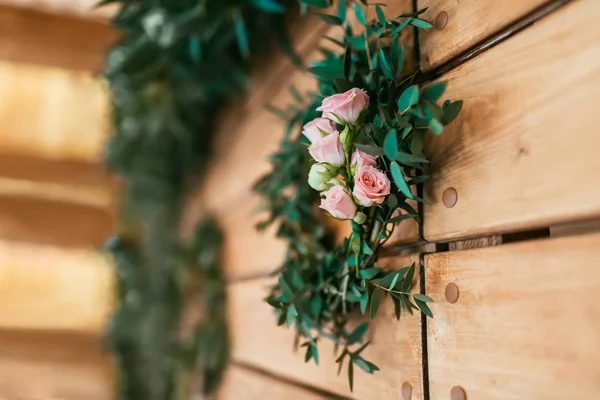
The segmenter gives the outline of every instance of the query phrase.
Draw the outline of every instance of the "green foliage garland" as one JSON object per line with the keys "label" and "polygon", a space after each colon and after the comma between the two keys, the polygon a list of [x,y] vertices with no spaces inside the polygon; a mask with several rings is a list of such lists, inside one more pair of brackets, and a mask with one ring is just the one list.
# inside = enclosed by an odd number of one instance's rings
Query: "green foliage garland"
{"label": "green foliage garland", "polygon": [[[200,327],[193,347],[179,336],[187,283],[184,278],[194,263],[187,259],[179,234],[184,198],[201,178],[207,160],[215,116],[223,105],[242,94],[248,87],[249,54],[263,54],[277,42],[294,57],[285,32],[287,12],[299,6],[297,0],[103,0],[98,5],[114,3],[120,7],[111,24],[122,33],[122,39],[108,54],[105,74],[109,83],[112,101],[113,133],[106,150],[106,164],[122,177],[123,194],[118,232],[106,245],[117,263],[118,303],[109,328],[109,343],[116,356],[119,368],[119,399],[167,400],[188,397],[185,373],[195,366],[190,357],[204,364],[205,382],[204,391],[213,389],[222,370],[225,351],[202,361],[203,337],[212,337],[217,328]],[[300,9],[305,12],[308,6],[327,7],[332,0],[300,0]],[[214,274],[204,271],[200,277],[218,285]],[[208,299],[219,303],[220,296]]]}
{"label": "green foliage garland", "polygon": [[[288,249],[275,286],[266,300],[276,311],[279,324],[295,328],[300,345],[306,348],[305,359],[319,363],[318,342],[324,339],[333,340],[338,350],[339,373],[346,361],[350,388],[353,388],[355,366],[370,374],[380,369],[361,354],[370,343],[362,341],[369,322],[350,329],[350,320],[359,312],[375,318],[383,297],[389,295],[394,304],[396,317],[400,318],[402,310],[411,314],[417,309],[431,317],[427,296],[410,292],[416,265],[407,266],[397,271],[385,271],[377,267],[378,254],[393,232],[395,223],[408,218],[419,219],[418,213],[406,200],[425,201],[412,193],[411,188],[429,178],[421,173],[428,161],[421,151],[424,135],[430,130],[439,135],[445,126],[454,120],[462,107],[462,101],[438,103],[446,87],[445,82],[436,83],[420,89],[414,83],[415,75],[404,74],[405,48],[400,43],[401,34],[411,27],[428,30],[432,25],[419,17],[426,9],[387,20],[379,5],[375,5],[377,20],[367,23],[362,6],[354,3],[356,19],[364,25],[364,32],[354,33],[341,13],[324,19],[333,24],[343,24],[345,35],[342,41],[335,41],[340,47],[340,53],[323,50],[324,58],[309,68],[319,83],[319,93],[309,93],[306,99],[300,98],[297,105],[279,113],[288,120],[288,128],[279,151],[272,156],[272,171],[256,183],[255,190],[266,199],[271,216],[257,227],[261,230],[274,223],[278,225],[277,236],[288,241]],[[393,184],[383,204],[370,207],[358,206],[359,211],[352,222],[352,234],[339,245],[323,225],[324,212],[316,209],[320,195],[308,185],[307,176],[313,162],[306,149],[310,143],[305,136],[291,136],[294,126],[303,125],[320,116],[316,110],[326,97],[354,88],[364,89],[371,100],[357,122],[347,123],[337,119],[345,154],[345,166],[322,164],[338,177],[335,185],[340,185],[351,194],[355,172],[350,169],[349,156],[354,149],[377,156],[377,167],[384,172]]]}

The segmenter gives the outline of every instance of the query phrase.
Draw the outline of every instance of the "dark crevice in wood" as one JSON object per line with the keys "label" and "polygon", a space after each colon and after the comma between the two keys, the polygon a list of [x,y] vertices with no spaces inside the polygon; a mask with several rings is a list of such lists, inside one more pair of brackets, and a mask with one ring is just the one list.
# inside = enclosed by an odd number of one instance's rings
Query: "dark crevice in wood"
{"label": "dark crevice in wood", "polygon": [[541,238],[545,238],[550,237],[550,230],[549,226],[544,228],[527,231],[503,234],[502,237],[502,243],[504,244],[517,242],[535,239]]}
{"label": "dark crevice in wood", "polygon": [[323,389],[317,388],[301,382],[296,381],[292,379],[275,374],[262,368],[245,362],[235,361],[235,360],[230,363],[235,366],[255,373],[267,378],[281,382],[324,397],[329,399],[342,400],[352,400],[352,398],[346,397]]}
{"label": "dark crevice in wood", "polygon": [[[422,367],[422,386],[423,400],[430,400],[429,374],[428,363],[428,348],[427,325],[427,316],[423,313],[421,313],[421,335]],[[419,255],[420,271],[420,293],[426,295],[426,282],[425,255],[428,253],[422,253]]]}
{"label": "dark crevice in wood", "polygon": [[539,20],[549,15],[573,1],[574,0],[551,0],[509,25],[466,50],[454,58],[429,71],[421,72],[416,80],[419,83],[431,81],[436,79],[472,59],[482,53],[504,41],[529,27]]}

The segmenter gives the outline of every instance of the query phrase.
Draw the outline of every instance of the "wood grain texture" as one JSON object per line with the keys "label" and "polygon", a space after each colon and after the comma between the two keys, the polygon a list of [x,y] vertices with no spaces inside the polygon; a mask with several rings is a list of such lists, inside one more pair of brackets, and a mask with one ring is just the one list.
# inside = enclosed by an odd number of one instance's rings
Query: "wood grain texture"
{"label": "wood grain texture", "polygon": [[2,139],[0,143],[0,153],[16,156],[97,163],[109,132],[108,123],[108,99],[100,81],[94,80],[89,73],[68,71],[63,69],[40,67],[29,65],[0,62],[0,120],[2,127]]}
{"label": "wood grain texture", "polygon": [[0,4],[5,5],[22,8],[29,8],[35,10],[62,15],[74,15],[81,18],[104,21],[111,17],[117,11],[115,5],[110,5],[96,8],[97,1],[93,0],[1,0]]}
{"label": "wood grain texture", "polygon": [[284,399],[289,400],[324,400],[329,398],[298,387],[269,377],[250,370],[234,366],[230,366],[227,371],[222,385],[216,397],[219,400],[280,400]]}
{"label": "wood grain texture", "polygon": [[434,28],[426,31],[422,30],[419,34],[420,38],[421,64],[424,70],[431,69],[453,58],[517,20],[524,15],[545,3],[548,0],[418,0],[418,9],[429,7],[428,11],[424,14],[424,18],[434,23],[440,12],[446,12],[448,17],[446,26],[441,30]]}
{"label": "wood grain texture", "polygon": [[101,246],[112,233],[115,226],[115,217],[111,210],[101,207],[57,201],[30,193],[29,198],[21,193],[16,197],[4,196],[0,197],[0,239],[21,241],[75,248],[88,248]]}
{"label": "wood grain texture", "polygon": [[[581,0],[564,7],[522,32],[464,64],[443,77],[448,83],[447,98],[465,100],[461,114],[440,137],[430,137],[425,149],[431,164],[431,180],[425,184],[425,198],[433,204],[424,208],[424,235],[427,240],[438,241],[540,228],[568,221],[586,219],[600,215],[600,185],[589,184],[596,181],[600,163],[595,150],[600,146],[600,137],[597,133],[596,100],[600,87],[600,27],[595,18],[600,10],[600,2],[593,0]],[[454,208],[446,208],[441,202],[442,194],[450,186],[457,190],[458,200]],[[582,191],[565,189],[578,186]]]}
{"label": "wood grain texture", "polygon": [[[263,108],[266,103],[282,108],[293,103],[293,98],[288,89],[291,83],[302,93],[316,89],[316,82],[311,75],[302,70],[287,69],[275,79],[258,79],[255,91],[241,109],[223,114],[218,125],[214,150],[214,163],[207,173],[204,185],[189,204],[185,230],[190,231],[202,210],[210,210],[226,221],[225,225],[226,243],[247,243],[235,249],[245,249],[244,253],[232,254],[234,247],[225,250],[228,274],[231,278],[252,276],[274,270],[280,263],[285,250],[284,243],[276,239],[271,233],[259,234],[252,231],[257,218],[242,213],[242,209],[251,210],[258,202],[250,189],[258,178],[271,170],[268,157],[279,149],[285,129],[285,122]],[[300,45],[306,61],[310,62],[321,58],[317,45],[338,51],[341,50],[322,38],[323,30],[317,36]],[[418,240],[417,223],[408,220],[399,224],[394,242],[413,242]],[[411,0],[387,1],[388,7],[384,8],[387,15],[394,16],[411,10]],[[341,38],[341,27],[328,27],[326,35]],[[348,232],[350,224],[343,224],[336,227],[340,237]],[[368,7],[367,19],[375,18],[375,7]],[[407,31],[408,43],[412,42],[412,30]],[[412,50],[407,47],[407,56],[412,55]],[[348,10],[349,19],[354,11]],[[350,24],[357,25],[352,18]]]}
{"label": "wood grain texture", "polygon": [[0,4],[0,59],[46,66],[88,71],[99,72],[103,66],[106,53],[111,44],[117,41],[119,35],[106,24],[64,15],[54,15],[32,10],[15,8]]}
{"label": "wood grain texture", "polygon": [[[495,400],[524,399],[533,400],[568,399],[572,400],[595,399],[600,397],[600,367],[597,361],[600,356],[600,272],[597,267],[600,256],[600,234],[558,239],[545,239],[466,251],[441,253],[426,256],[426,293],[435,300],[431,308],[435,317],[427,322],[430,388],[432,399],[445,399],[454,385],[462,386],[469,400]],[[445,299],[445,286],[452,281],[460,288],[458,302],[450,305]]]}
{"label": "wood grain texture", "polygon": [[109,261],[97,252],[80,250],[67,250],[55,247],[14,242],[0,241],[0,330],[58,331],[84,333],[96,336],[104,329],[108,315],[112,309],[113,300],[113,271]]}
{"label": "wood grain texture", "polygon": [[40,400],[44,399],[77,400],[108,400],[114,397],[115,378],[113,368],[107,354],[103,351],[101,338],[61,333],[13,331],[0,331],[0,397],[4,400]]}
{"label": "wood grain texture", "polygon": [[[346,375],[336,376],[337,366],[334,361],[332,345],[327,341],[320,342],[320,363],[318,367],[312,363],[304,364],[304,353],[293,351],[294,332],[285,328],[276,326],[276,318],[272,308],[263,301],[272,279],[260,279],[230,284],[228,292],[228,308],[230,328],[232,335],[232,356],[234,360],[248,364],[277,375],[338,394],[359,399],[398,399],[403,382],[408,382],[413,388],[413,399],[421,399],[422,385],[420,316],[403,314],[399,322],[395,320],[393,302],[385,298],[367,336],[372,343],[364,354],[365,358],[377,364],[382,370],[370,376],[360,371],[356,372],[354,393],[350,393]],[[388,258],[382,264],[392,269],[397,269],[416,261],[416,256]],[[418,281],[415,277],[413,290],[418,290]]]}

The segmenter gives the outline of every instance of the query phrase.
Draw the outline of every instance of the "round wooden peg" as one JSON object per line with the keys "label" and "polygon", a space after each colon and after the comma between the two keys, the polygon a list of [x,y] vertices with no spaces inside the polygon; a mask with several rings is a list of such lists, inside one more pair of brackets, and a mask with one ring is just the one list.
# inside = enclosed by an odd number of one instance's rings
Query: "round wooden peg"
{"label": "round wooden peg", "polygon": [[445,189],[442,195],[442,201],[444,205],[448,208],[451,208],[455,206],[457,202],[457,192],[455,188],[451,187],[446,189]]}
{"label": "round wooden peg", "polygon": [[412,394],[412,389],[411,385],[407,382],[404,382],[402,385],[402,396],[404,400],[411,400]]}
{"label": "round wooden peg", "polygon": [[450,396],[451,400],[467,400],[467,397],[465,392],[464,389],[459,386],[455,386],[451,389]]}
{"label": "round wooden peg", "polygon": [[434,23],[435,29],[440,30],[444,29],[447,24],[448,20],[448,16],[447,12],[443,11],[437,15],[437,16]]}
{"label": "round wooden peg", "polygon": [[450,282],[452,283],[447,284],[446,288],[445,289],[445,297],[447,301],[451,304],[453,304],[457,302],[459,297],[459,291],[458,286],[454,283]]}

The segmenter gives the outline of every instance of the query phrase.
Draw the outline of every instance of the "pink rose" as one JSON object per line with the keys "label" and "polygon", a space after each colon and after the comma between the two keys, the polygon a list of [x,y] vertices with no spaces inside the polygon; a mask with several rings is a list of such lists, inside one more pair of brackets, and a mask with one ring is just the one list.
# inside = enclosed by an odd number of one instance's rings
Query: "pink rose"
{"label": "pink rose", "polygon": [[386,175],[372,166],[364,166],[358,170],[357,170],[353,192],[354,197],[358,200],[360,205],[367,207],[371,206],[374,204],[382,204],[385,198],[390,192],[390,182]]}
{"label": "pink rose", "polygon": [[352,219],[356,215],[357,207],[349,193],[346,192],[342,186],[334,186],[326,192],[324,192],[325,198],[321,199],[321,203],[320,207],[330,213],[334,218],[341,219]]}
{"label": "pink rose", "polygon": [[351,166],[356,165],[356,171],[360,170],[364,166],[370,166],[375,167],[377,164],[377,156],[371,155],[363,152],[357,149],[351,156]]}
{"label": "pink rose", "polygon": [[302,132],[302,134],[308,138],[311,143],[323,137],[322,132],[328,135],[329,134],[336,132],[336,127],[335,123],[328,119],[322,118],[317,118],[304,125]]}
{"label": "pink rose", "polygon": [[318,162],[331,164],[336,166],[340,166],[344,164],[344,152],[342,144],[339,138],[339,133],[336,131],[326,136],[315,140],[308,149],[311,156]]}
{"label": "pink rose", "polygon": [[316,111],[323,111],[323,117],[336,121],[335,115],[350,124],[354,123],[359,117],[362,111],[366,108],[369,103],[369,98],[367,94],[363,89],[353,88],[343,93],[333,95],[324,99],[321,106]]}

